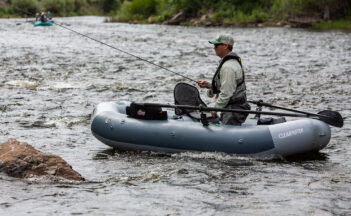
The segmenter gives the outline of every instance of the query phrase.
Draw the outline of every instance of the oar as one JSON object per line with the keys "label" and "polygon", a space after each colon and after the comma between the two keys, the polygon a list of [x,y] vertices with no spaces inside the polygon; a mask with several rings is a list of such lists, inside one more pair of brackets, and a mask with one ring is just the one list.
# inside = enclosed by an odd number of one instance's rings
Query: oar
{"label": "oar", "polygon": [[[252,114],[273,115],[281,116],[300,117],[319,117],[316,119],[318,119],[326,123],[336,127],[342,127],[343,125],[343,120],[340,114],[336,112],[333,111],[323,111],[317,114],[304,114],[286,113],[278,112],[256,111],[247,110],[235,109],[229,109],[221,108],[209,107],[205,107],[201,105],[200,106],[180,105],[162,104],[158,103],[136,103],[134,102],[135,105],[147,107],[154,107],[175,108],[191,110],[207,111],[228,112],[245,113]],[[335,113],[339,114],[335,116]]]}
{"label": "oar", "polygon": [[257,101],[247,101],[254,104],[255,104],[259,106],[264,106],[279,109],[303,114],[314,117],[318,117],[318,119],[331,125],[337,127],[343,127],[343,119],[340,113],[335,111],[327,110],[321,111],[316,114],[304,111],[297,110],[283,107],[278,106],[263,102],[264,101],[261,100]]}

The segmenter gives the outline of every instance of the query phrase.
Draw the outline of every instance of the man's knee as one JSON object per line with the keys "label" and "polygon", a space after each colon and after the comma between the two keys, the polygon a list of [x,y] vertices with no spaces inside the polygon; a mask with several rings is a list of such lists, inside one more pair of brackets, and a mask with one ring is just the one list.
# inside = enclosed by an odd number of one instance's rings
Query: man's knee
{"label": "man's knee", "polygon": [[245,122],[247,115],[248,114],[234,113],[223,113],[225,114],[221,115],[221,122],[226,125],[240,125]]}

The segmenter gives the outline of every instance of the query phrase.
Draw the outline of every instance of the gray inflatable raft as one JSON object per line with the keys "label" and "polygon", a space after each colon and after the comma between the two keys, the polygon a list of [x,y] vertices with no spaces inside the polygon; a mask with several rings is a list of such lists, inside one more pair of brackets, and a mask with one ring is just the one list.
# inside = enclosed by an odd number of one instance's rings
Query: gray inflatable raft
{"label": "gray inflatable raft", "polygon": [[221,152],[233,154],[244,154],[277,155],[286,156],[305,153],[322,149],[329,143],[331,134],[329,126],[324,122],[314,119],[301,119],[270,125],[257,125],[257,119],[253,118],[250,115],[242,126],[231,126],[219,124],[211,124],[208,126],[203,126],[200,122],[196,122],[186,116],[174,118],[174,114],[168,114],[168,119],[164,120],[148,120],[136,119],[126,115],[126,107],[130,105],[130,102],[105,102],[97,105],[94,111],[91,122],[91,129],[94,136],[99,140],[105,144],[115,148],[131,150],[140,150],[170,152],[183,152],[187,151],[206,152]]}

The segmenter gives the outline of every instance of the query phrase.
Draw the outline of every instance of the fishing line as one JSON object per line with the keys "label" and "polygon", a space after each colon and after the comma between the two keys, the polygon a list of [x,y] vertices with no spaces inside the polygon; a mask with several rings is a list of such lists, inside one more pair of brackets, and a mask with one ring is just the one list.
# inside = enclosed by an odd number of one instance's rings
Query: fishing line
{"label": "fishing line", "polygon": [[[56,22],[52,22],[52,24],[54,24],[65,29],[75,33],[83,37],[85,37],[89,39],[116,50],[126,54],[134,57],[138,59],[139,60],[143,61],[160,68],[177,75],[189,80],[193,82],[197,82],[197,81],[181,74],[177,72],[171,70],[167,68],[152,62],[146,59],[140,57],[118,48],[103,42],[87,35],[81,33]],[[22,10],[18,8],[21,11],[29,15],[35,15],[28,12]]]}
{"label": "fishing line", "polygon": [[135,55],[125,51],[113,46],[103,42],[91,37],[81,33],[69,28],[55,22],[52,24],[55,24],[65,29],[73,32],[79,35],[87,38],[104,45],[116,50],[120,51],[121,52],[134,57],[138,59],[146,62],[150,64],[165,70],[169,72],[173,73],[187,79],[191,81],[196,82],[195,80],[185,76],[160,65],[154,63],[148,60]]}
{"label": "fishing line", "polygon": [[[302,111],[290,109],[273,105],[266,103],[261,102],[263,101],[249,101],[247,102],[253,103],[257,105],[266,106],[274,108],[281,109],[293,112],[302,113],[308,116],[316,116],[321,118],[319,120],[326,122],[326,123],[336,127],[343,127],[343,119],[339,112],[329,110],[325,110],[320,112],[317,114],[310,113]],[[160,65],[154,63],[148,60],[135,55],[103,42],[91,37],[64,26],[58,23],[54,22],[51,22],[65,29],[92,40],[99,43],[126,54],[134,57],[138,59],[146,62],[155,66],[182,77],[191,81],[196,82],[195,80],[178,73]],[[18,10],[23,12],[28,15],[35,16],[33,13],[28,12],[16,7]]]}

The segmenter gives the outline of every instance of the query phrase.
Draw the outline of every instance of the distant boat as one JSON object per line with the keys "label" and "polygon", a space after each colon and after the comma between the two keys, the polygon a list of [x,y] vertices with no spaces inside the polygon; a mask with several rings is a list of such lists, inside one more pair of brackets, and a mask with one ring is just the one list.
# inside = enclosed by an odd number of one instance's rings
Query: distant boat
{"label": "distant boat", "polygon": [[50,22],[46,22],[38,21],[40,22],[36,22],[34,25],[35,27],[40,26],[52,26],[52,23]]}

